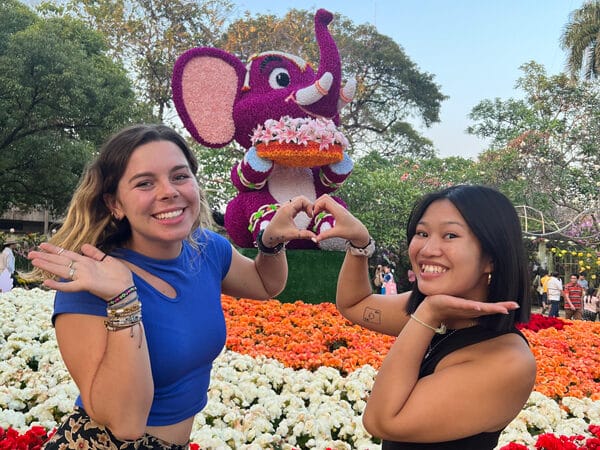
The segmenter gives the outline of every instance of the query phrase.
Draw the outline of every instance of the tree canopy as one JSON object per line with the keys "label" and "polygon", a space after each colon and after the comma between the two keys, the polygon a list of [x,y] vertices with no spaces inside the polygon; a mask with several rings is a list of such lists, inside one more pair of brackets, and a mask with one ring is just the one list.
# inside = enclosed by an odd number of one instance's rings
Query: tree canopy
{"label": "tree canopy", "polygon": [[113,62],[106,54],[102,36],[79,21],[69,18],[42,19],[16,0],[0,0],[0,82],[0,199],[0,212],[14,206],[26,209],[40,206],[55,212],[62,212],[69,200],[85,164],[89,159],[95,146],[105,139],[108,134],[128,121],[134,113],[136,102],[124,70]]}
{"label": "tree canopy", "polygon": [[171,105],[171,78],[174,63],[178,56],[188,49],[199,46],[212,46],[219,36],[225,20],[231,10],[231,3],[226,0],[203,0],[199,1],[181,0],[68,0],[65,8],[57,8],[53,2],[46,2],[42,8],[47,14],[70,14],[85,21],[91,27],[99,31],[105,36],[110,55],[129,70],[134,86],[141,100],[153,108],[156,117],[159,122],[166,122]]}

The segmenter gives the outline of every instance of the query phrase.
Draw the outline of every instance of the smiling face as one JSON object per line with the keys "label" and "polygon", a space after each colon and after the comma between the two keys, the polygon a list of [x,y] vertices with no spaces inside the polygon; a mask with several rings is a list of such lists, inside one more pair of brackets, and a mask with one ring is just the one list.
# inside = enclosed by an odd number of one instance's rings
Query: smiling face
{"label": "smiling face", "polygon": [[458,210],[449,200],[443,199],[431,203],[417,224],[416,232],[409,245],[409,257],[417,279],[419,289],[424,295],[443,294],[452,295],[474,300],[485,301],[487,297],[488,274],[492,271],[492,265],[489,258],[482,253],[481,246],[478,240],[471,230]]}
{"label": "smiling face", "polygon": [[174,258],[180,253],[182,242],[189,234],[198,216],[200,209],[199,187],[186,159],[181,149],[174,142],[163,140],[146,143],[135,149],[129,160],[125,171],[119,182],[116,195],[106,195],[105,200],[112,213],[119,219],[127,218],[131,227],[132,236],[127,246],[131,249],[148,256],[160,259]]}

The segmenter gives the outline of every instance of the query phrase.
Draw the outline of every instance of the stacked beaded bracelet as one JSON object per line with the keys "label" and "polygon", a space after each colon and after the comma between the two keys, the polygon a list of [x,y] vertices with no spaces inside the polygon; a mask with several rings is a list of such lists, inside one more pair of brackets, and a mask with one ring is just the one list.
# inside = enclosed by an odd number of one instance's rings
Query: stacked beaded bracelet
{"label": "stacked beaded bracelet", "polygon": [[136,285],[132,285],[116,296],[107,302],[108,307],[112,307],[121,302],[131,295],[137,291]]}
{"label": "stacked beaded bracelet", "polygon": [[141,313],[142,306],[137,296],[125,305],[121,306],[118,308],[107,308],[107,320],[105,321],[105,325],[108,331],[118,331],[122,329],[129,328],[141,322],[142,316],[142,311]]}
{"label": "stacked beaded bracelet", "polygon": [[134,284],[107,302],[107,319],[104,323],[108,331],[117,331],[123,329],[132,327],[141,322],[141,303],[139,300],[136,288]]}
{"label": "stacked beaded bracelet", "polygon": [[262,240],[263,232],[264,234],[264,229],[258,233],[256,240],[256,246],[260,252],[269,255],[275,255],[279,253],[286,248],[284,243],[280,243],[273,247],[267,247]]}

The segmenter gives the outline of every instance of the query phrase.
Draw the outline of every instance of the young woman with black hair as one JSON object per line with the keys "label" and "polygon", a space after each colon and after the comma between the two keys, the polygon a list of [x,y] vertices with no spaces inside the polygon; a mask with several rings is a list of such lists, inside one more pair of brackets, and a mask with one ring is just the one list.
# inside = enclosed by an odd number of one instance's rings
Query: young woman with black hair
{"label": "young woman with black hair", "polygon": [[383,439],[382,450],[412,449],[484,450],[496,447],[501,432],[521,410],[533,388],[536,372],[535,359],[524,336],[515,328],[515,323],[528,321],[530,311],[529,282],[519,220],[514,208],[504,195],[489,187],[461,185],[427,195],[414,206],[407,227],[408,253],[416,279],[413,291],[385,297],[371,292],[367,267],[373,243],[366,228],[360,221],[325,196],[315,202],[314,215],[325,209],[335,216],[335,227],[319,235],[316,240],[337,236],[348,240],[348,250],[338,278],[337,307],[346,318],[369,329],[397,337],[378,373],[363,416],[363,423],[370,433]]}

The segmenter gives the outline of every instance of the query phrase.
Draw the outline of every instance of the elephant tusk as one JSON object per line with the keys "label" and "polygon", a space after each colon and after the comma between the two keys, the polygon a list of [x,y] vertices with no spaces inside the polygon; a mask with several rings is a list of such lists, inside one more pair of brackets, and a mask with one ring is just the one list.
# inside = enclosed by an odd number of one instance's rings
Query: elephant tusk
{"label": "elephant tusk", "polygon": [[320,95],[323,96],[327,95],[328,91],[328,89],[322,87],[320,84],[319,80],[316,80],[314,84],[315,88]]}
{"label": "elephant tusk", "polygon": [[345,106],[352,101],[355,95],[357,83],[354,77],[347,81],[347,82],[340,91],[340,97],[338,101],[337,109],[339,111]]}
{"label": "elephant tusk", "polygon": [[325,96],[329,91],[333,82],[333,75],[329,72],[325,72],[321,78],[311,85],[296,92],[295,99],[298,104],[303,106],[307,106],[315,103]]}

